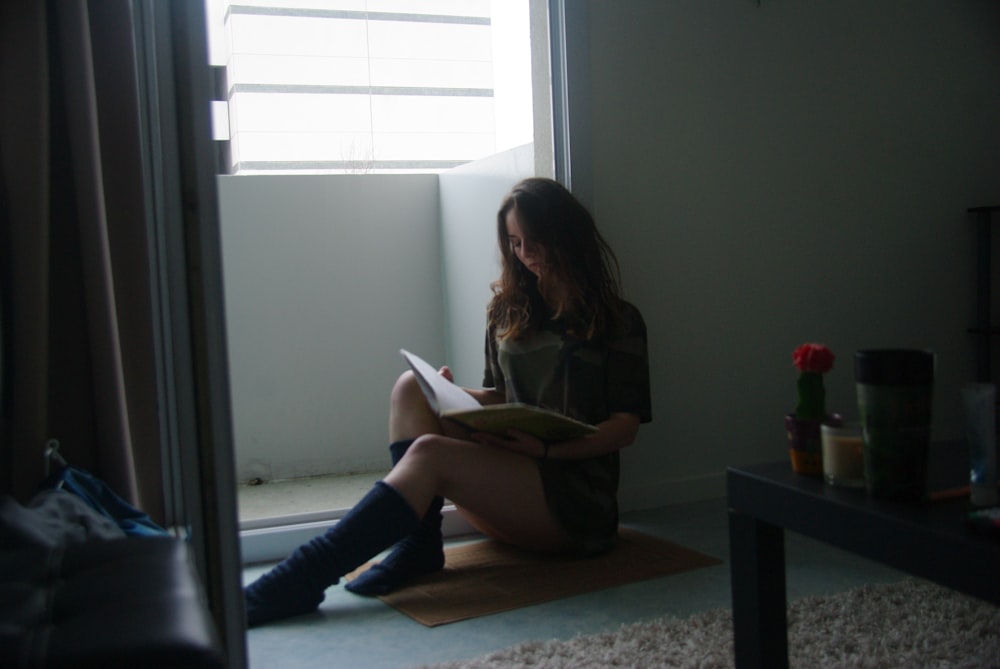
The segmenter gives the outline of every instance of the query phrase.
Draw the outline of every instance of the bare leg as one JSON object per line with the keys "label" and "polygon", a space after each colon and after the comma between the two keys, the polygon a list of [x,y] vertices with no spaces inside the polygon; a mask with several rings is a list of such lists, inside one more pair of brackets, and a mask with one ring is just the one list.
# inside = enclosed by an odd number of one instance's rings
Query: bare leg
{"label": "bare leg", "polygon": [[398,540],[392,555],[400,555],[394,566],[383,570],[391,583],[398,584],[408,576],[442,566],[427,559],[428,546],[441,557],[440,528],[435,543],[420,537],[431,508],[438,515],[441,496],[449,497],[479,530],[497,539],[539,551],[561,551],[572,544],[547,508],[537,464],[529,457],[439,433],[452,431],[444,427],[415,390],[413,379],[404,375],[394,389],[389,431],[396,440],[419,434],[384,480],[379,482],[338,524],[298,548],[289,557],[245,589],[248,624],[255,625],[314,610],[322,600],[324,589],[360,563]]}
{"label": "bare leg", "polygon": [[499,540],[533,550],[553,552],[569,549],[572,543],[547,506],[537,465],[532,459],[516,453],[439,435],[425,435],[414,442],[403,458],[384,480],[394,488],[419,512],[428,506],[433,495],[442,495],[455,503],[461,513],[480,531]]}
{"label": "bare leg", "polygon": [[571,546],[569,539],[548,508],[536,462],[526,456],[461,439],[463,432],[439,418],[430,408],[413,374],[407,371],[398,379],[391,395],[389,430],[391,440],[417,439],[385,479],[421,514],[426,510],[435,496],[443,496],[455,503],[459,511],[474,527],[488,536],[526,548],[543,551],[561,551]]}
{"label": "bare leg", "polygon": [[[441,510],[445,501],[440,495],[434,495],[426,505],[416,510],[422,517],[418,528],[395,544],[389,555],[346,585],[346,589],[356,594],[371,596],[385,595],[397,589],[416,577],[442,569],[445,563],[443,543]],[[389,419],[390,449],[394,467],[400,460],[419,434],[445,431],[437,416],[430,408],[413,374],[408,372],[400,377],[392,390]]]}
{"label": "bare leg", "polygon": [[392,391],[389,425],[394,468],[385,479],[422,517],[419,528],[396,544],[388,556],[348,584],[348,591],[367,596],[388,594],[420,575],[440,570],[445,564],[441,529],[443,496],[458,502],[458,510],[475,527],[488,536],[537,550],[552,551],[566,548],[569,542],[547,510],[536,464],[528,458],[468,441],[464,431],[439,418],[430,408],[412,373],[404,373]]}
{"label": "bare leg", "polygon": [[391,442],[417,438],[426,434],[449,434],[457,437],[462,433],[455,427],[440,419],[429,405],[413,373],[408,371],[400,376],[393,388],[390,397],[389,428],[389,437]]}

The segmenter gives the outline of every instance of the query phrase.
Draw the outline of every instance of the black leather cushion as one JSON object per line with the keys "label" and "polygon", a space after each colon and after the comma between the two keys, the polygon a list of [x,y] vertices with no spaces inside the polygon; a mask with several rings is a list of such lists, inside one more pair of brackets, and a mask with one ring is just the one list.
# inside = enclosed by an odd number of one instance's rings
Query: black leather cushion
{"label": "black leather cushion", "polygon": [[34,548],[0,551],[0,665],[4,667],[112,668],[223,667],[223,659],[216,633],[184,541],[172,538],[149,537],[94,541],[52,550]]}

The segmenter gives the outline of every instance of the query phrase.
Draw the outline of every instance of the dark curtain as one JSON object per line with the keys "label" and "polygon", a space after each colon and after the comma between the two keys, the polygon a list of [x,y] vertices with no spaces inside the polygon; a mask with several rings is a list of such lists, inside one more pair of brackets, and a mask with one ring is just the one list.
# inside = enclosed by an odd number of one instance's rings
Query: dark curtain
{"label": "dark curtain", "polygon": [[164,523],[164,503],[156,377],[147,214],[142,183],[141,139],[130,7],[126,0],[105,0],[97,3],[8,1],[1,12],[3,118],[0,124],[0,159],[2,163],[4,356],[3,360],[5,413],[2,490],[21,500],[31,495],[43,475],[45,441],[57,438],[65,459],[104,478],[116,491]]}
{"label": "dark curtain", "polygon": [[25,502],[43,479],[46,442],[58,439],[62,456],[72,465],[88,469],[157,521],[187,538],[232,667],[246,666],[221,280],[221,265],[209,113],[212,80],[205,43],[202,0],[2,0],[0,8],[0,385],[0,493]]}

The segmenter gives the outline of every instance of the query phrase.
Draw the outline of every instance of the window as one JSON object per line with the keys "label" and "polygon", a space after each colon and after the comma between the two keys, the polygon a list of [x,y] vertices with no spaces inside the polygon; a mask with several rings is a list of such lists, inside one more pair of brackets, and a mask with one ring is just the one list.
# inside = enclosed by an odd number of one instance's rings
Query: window
{"label": "window", "polygon": [[533,141],[528,0],[242,0],[207,0],[213,63],[225,66],[224,97],[228,104],[231,173],[354,173],[437,172]]}

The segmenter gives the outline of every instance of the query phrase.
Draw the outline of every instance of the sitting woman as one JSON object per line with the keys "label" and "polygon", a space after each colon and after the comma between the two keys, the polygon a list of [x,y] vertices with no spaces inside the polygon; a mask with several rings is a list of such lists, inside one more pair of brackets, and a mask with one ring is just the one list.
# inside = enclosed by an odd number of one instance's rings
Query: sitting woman
{"label": "sitting woman", "polygon": [[[465,390],[483,404],[518,402],[549,408],[597,427],[596,433],[550,444],[513,429],[505,437],[465,432],[432,412],[411,371],[403,374],[392,389],[389,428],[393,468],[346,516],[324,534],[304,544],[244,590],[249,626],[314,611],[323,599],[325,589],[381,551],[394,547],[388,556],[345,587],[363,596],[389,593],[416,576],[441,569],[444,563],[441,523],[442,499],[451,499],[460,514],[485,535],[535,552],[592,554],[609,550],[617,537],[619,451],[634,441],[640,424],[651,419],[646,329],[640,312],[620,296],[618,263],[587,210],[559,182],[533,177],[518,183],[504,200],[496,218],[502,270],[489,305],[484,388]],[[446,366],[439,372],[450,380],[452,375]]]}

